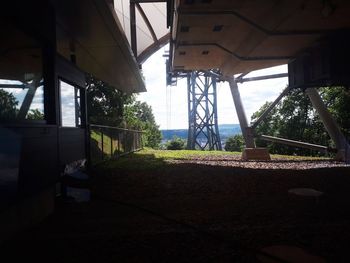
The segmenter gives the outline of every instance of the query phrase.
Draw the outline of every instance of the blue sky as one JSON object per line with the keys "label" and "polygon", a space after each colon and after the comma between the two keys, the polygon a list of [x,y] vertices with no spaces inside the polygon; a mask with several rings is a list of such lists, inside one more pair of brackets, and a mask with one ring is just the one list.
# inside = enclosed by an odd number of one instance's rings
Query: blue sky
{"label": "blue sky", "polygon": [[[165,59],[163,56],[166,50],[163,48],[150,57],[142,66],[143,72],[146,82],[146,86],[147,92],[138,94],[138,100],[147,102],[152,108],[157,122],[161,129],[181,129],[188,128],[187,105],[187,83],[186,79],[177,81],[177,86],[171,87],[166,87],[166,80]],[[261,81],[247,82],[243,84],[239,84],[239,88],[247,117],[249,122],[252,114],[256,111],[267,101],[273,101],[287,85],[289,79],[285,78],[280,78]],[[218,112],[218,120],[219,124],[227,124],[238,123],[238,119],[235,110],[230,90],[228,84],[221,82],[217,84]],[[287,65],[283,65],[276,67],[257,71],[249,73],[246,77],[282,73],[287,72]]]}
{"label": "blue sky", "polygon": [[[34,109],[38,109],[39,111],[43,112],[44,108],[43,101],[44,92],[43,90],[43,86],[41,86],[37,88],[37,89],[31,105],[30,110]],[[26,95],[28,90],[27,89],[15,88],[6,88],[4,90],[10,93],[15,97],[18,102],[17,108],[20,109],[21,106],[25,96]],[[0,84],[23,84],[21,83],[23,82],[10,80],[0,79]]]}
{"label": "blue sky", "polygon": [[[62,81],[61,82],[61,91],[62,111],[63,115],[62,116],[62,121],[64,126],[68,126],[73,127],[75,126],[75,114],[74,87]],[[44,111],[44,95],[43,86],[37,87],[37,89],[29,110],[37,109],[43,113]],[[11,93],[15,97],[18,102],[17,109],[20,109],[24,99],[29,89],[13,88],[7,88],[3,90]],[[6,80],[0,79],[0,84],[22,84],[21,82],[17,81]]]}

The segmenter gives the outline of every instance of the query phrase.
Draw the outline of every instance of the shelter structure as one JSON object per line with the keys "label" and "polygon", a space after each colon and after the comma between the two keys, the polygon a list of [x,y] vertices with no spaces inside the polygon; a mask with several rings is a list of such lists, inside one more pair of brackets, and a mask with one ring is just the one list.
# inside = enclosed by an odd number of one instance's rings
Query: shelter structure
{"label": "shelter structure", "polygon": [[153,53],[169,41],[170,45],[168,80],[180,73],[190,74],[195,71],[214,72],[216,80],[229,82],[240,123],[247,147],[254,149],[253,126],[248,125],[240,97],[237,83],[244,80],[244,75],[253,70],[288,63],[289,88],[300,88],[305,90],[321,117],[328,132],[336,144],[339,158],[349,161],[349,145],[318,94],[316,87],[337,85],[350,86],[349,50],[350,38],[349,1],[341,0],[280,1],[268,0],[167,0],[38,0],[34,1],[4,1],[1,6],[0,27],[1,38],[0,45],[0,242],[18,229],[40,220],[53,211],[56,186],[66,165],[87,159],[88,153],[88,127],[86,105],[86,85],[85,74],[89,73],[120,90],[129,93],[146,91],[139,65]]}
{"label": "shelter structure", "polygon": [[170,30],[167,24],[168,15],[170,6],[170,2],[165,0],[114,0],[114,7],[122,28],[129,42],[136,59],[140,65],[156,51],[168,43],[170,39]]}
{"label": "shelter structure", "polygon": [[86,160],[88,156],[88,127],[86,107],[86,73],[92,74],[97,78],[126,93],[143,92],[145,87],[137,61],[133,54],[114,7],[113,1],[87,0],[40,0],[36,1],[4,1],[1,8],[0,23],[1,40],[0,45],[0,242],[17,230],[40,220],[53,211],[57,184],[66,165]]}
{"label": "shelter structure", "polygon": [[187,73],[188,99],[188,119],[189,123],[187,145],[187,149],[196,150],[194,149],[207,150],[222,150],[222,147],[218,127],[217,104],[216,77],[207,72],[192,71],[191,73]]}
{"label": "shelter structure", "polygon": [[[240,96],[237,83],[249,72],[255,70],[288,63],[289,88],[299,88],[305,90],[315,108],[319,114],[326,129],[336,145],[338,158],[350,162],[350,149],[349,144],[325,106],[317,91],[317,87],[328,86],[350,86],[350,69],[348,65],[350,54],[348,47],[350,42],[350,21],[348,17],[350,9],[350,2],[341,0],[279,1],[270,0],[266,1],[196,0],[173,0],[171,4],[168,23],[171,27],[170,70],[176,76],[177,72],[215,69],[219,74],[218,79],[229,82],[239,121],[247,148],[255,149],[254,138],[254,127],[249,127]],[[283,97],[279,96],[275,103]],[[269,156],[260,156],[265,159]]]}

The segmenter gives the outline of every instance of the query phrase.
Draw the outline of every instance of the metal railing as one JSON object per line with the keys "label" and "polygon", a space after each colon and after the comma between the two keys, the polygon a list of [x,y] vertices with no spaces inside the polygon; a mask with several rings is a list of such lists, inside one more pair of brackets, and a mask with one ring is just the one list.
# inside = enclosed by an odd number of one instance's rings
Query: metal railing
{"label": "metal railing", "polygon": [[144,132],[142,131],[119,128],[108,126],[89,124],[89,133],[90,161],[92,164],[96,163],[110,159],[116,159],[121,156],[143,149],[143,141],[142,136]]}

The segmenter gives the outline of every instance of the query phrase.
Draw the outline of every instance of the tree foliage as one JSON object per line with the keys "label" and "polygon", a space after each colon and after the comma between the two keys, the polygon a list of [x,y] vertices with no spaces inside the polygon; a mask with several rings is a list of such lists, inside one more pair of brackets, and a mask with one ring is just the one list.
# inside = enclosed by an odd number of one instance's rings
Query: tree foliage
{"label": "tree foliage", "polygon": [[174,136],[173,139],[167,142],[166,147],[167,150],[181,150],[185,149],[186,140],[185,142],[185,140],[180,138],[176,136]]}
{"label": "tree foliage", "polygon": [[[17,115],[19,111],[17,107],[19,103],[16,98],[13,94],[2,89],[0,89],[0,121],[14,121],[17,119]],[[44,120],[44,113],[43,113],[38,109],[32,109],[27,113],[26,118],[28,120]]]}
{"label": "tree foliage", "polygon": [[44,114],[38,109],[31,109],[28,113],[26,117],[26,119],[31,120],[44,120]]}
{"label": "tree foliage", "polygon": [[124,110],[124,117],[123,115],[124,126],[127,128],[141,130],[145,131],[144,138],[144,143],[146,147],[157,148],[161,141],[162,136],[158,125],[157,125],[152,111],[152,107],[147,104],[147,103],[134,100],[132,103],[125,105]]}
{"label": "tree foliage", "polygon": [[[294,140],[334,147],[334,145],[326,131],[316,111],[313,107],[309,99],[303,91],[296,89],[290,92],[274,109],[269,115],[256,129],[256,134],[260,135],[264,134]],[[350,114],[349,112],[350,98],[349,90],[345,88],[331,87],[333,88],[323,88],[319,89],[320,94],[325,103],[347,137],[349,140],[350,130]],[[256,144],[260,147],[268,147],[271,153],[285,154],[306,155],[317,155],[317,152],[306,149],[292,147],[274,143],[270,143],[257,139]],[[270,104],[268,101],[258,111],[253,114],[251,118],[253,122],[257,120]]]}
{"label": "tree foliage", "polygon": [[4,90],[0,89],[0,121],[4,121],[13,120],[16,118],[17,111],[16,106],[18,105],[18,101],[16,99],[12,94]]}
{"label": "tree foliage", "polygon": [[91,75],[87,75],[87,106],[89,122],[90,123],[101,125],[115,126],[119,126],[123,120],[123,115],[124,105],[131,103],[135,98],[131,95],[127,95],[102,81],[97,79]]}
{"label": "tree foliage", "polygon": [[244,142],[243,135],[239,134],[236,134],[236,135],[228,137],[225,143],[225,151],[237,152],[241,152],[243,148],[244,144]]}
{"label": "tree foliage", "polygon": [[157,148],[161,140],[161,133],[158,126],[155,121],[151,106],[144,102],[136,101],[135,95],[128,95],[97,79],[90,75],[88,75],[87,101],[89,122],[93,124],[104,125],[145,131],[143,144],[147,147]]}

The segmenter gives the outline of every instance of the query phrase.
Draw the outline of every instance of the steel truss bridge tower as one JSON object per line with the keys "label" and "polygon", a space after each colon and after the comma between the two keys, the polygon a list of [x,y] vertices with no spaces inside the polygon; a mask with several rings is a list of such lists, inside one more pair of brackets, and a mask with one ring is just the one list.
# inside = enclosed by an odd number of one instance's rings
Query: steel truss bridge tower
{"label": "steel truss bridge tower", "polygon": [[207,72],[195,71],[187,73],[188,101],[188,117],[189,123],[188,134],[187,149],[214,150],[222,150],[222,147],[218,128],[217,105],[216,78]]}

